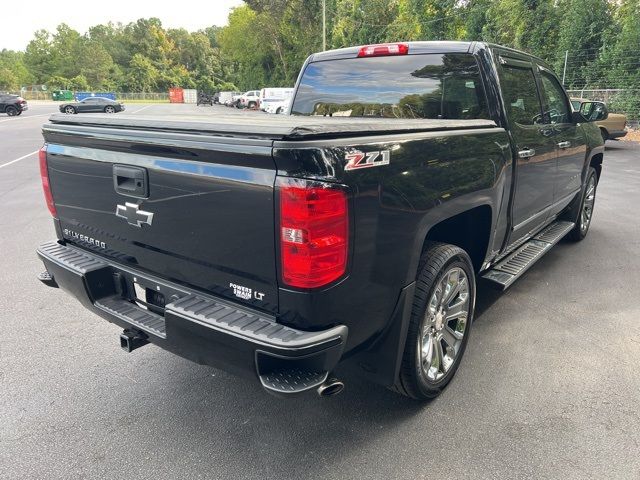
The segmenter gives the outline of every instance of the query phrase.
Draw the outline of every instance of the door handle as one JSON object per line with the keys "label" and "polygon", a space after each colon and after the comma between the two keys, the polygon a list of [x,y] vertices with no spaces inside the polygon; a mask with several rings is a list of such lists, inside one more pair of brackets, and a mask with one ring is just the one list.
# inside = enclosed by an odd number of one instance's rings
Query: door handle
{"label": "door handle", "polygon": [[565,149],[570,147],[571,146],[571,142],[569,141],[563,141],[561,142],[560,142],[556,145],[561,149]]}
{"label": "door handle", "polygon": [[534,156],[535,154],[535,150],[533,149],[525,149],[527,148],[524,149],[519,151],[518,153],[518,157],[522,159],[530,158]]}

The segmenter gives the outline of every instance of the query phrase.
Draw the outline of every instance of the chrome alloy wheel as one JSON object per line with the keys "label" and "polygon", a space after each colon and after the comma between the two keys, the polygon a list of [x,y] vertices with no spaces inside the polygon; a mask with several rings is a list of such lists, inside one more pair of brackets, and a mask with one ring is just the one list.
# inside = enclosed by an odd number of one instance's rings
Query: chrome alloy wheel
{"label": "chrome alloy wheel", "polygon": [[66,114],[73,114],[75,113],[75,109],[71,106],[66,106],[64,110]]}
{"label": "chrome alloy wheel", "polygon": [[419,349],[422,371],[428,381],[436,382],[442,379],[454,364],[466,333],[470,302],[469,281],[464,270],[459,267],[453,267],[446,271],[439,281],[428,303],[422,328]]}
{"label": "chrome alloy wheel", "polygon": [[595,201],[596,179],[595,175],[592,175],[589,180],[588,184],[586,188],[586,193],[583,202],[582,210],[580,216],[580,228],[583,235],[589,227],[591,220]]}

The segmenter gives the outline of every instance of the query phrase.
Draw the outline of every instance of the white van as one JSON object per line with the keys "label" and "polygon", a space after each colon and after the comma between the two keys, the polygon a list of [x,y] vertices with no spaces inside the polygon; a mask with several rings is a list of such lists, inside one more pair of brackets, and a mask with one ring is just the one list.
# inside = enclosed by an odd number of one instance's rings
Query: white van
{"label": "white van", "polygon": [[232,98],[232,97],[235,92],[229,91],[220,91],[219,94],[217,102],[218,103],[222,105],[226,105],[226,104],[231,102]]}
{"label": "white van", "polygon": [[272,111],[273,109],[269,107],[271,103],[276,103],[281,104],[288,101],[292,95],[294,90],[293,88],[263,88],[260,92],[260,102],[259,100],[260,109],[264,111]]}

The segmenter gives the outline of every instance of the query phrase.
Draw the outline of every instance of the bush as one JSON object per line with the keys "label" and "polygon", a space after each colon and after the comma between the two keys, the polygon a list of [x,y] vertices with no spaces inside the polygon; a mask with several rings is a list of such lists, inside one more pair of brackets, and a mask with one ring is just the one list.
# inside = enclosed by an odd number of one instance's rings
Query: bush
{"label": "bush", "polygon": [[611,112],[618,113],[622,113],[626,114],[629,120],[640,120],[640,90],[627,90],[622,92],[621,92],[610,100],[608,107]]}

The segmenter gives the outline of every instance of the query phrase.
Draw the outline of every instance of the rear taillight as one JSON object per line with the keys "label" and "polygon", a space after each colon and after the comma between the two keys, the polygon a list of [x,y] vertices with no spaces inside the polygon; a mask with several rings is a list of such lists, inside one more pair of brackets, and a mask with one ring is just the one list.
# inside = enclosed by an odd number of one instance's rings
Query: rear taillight
{"label": "rear taillight", "polygon": [[379,44],[364,46],[359,49],[358,57],[370,57],[381,56],[400,55],[404,55],[408,54],[409,48],[408,44],[400,43],[391,43],[387,44]]}
{"label": "rear taillight", "polygon": [[55,205],[53,199],[51,191],[49,176],[48,171],[47,158],[46,145],[39,150],[39,162],[42,185],[47,206],[52,216],[57,217],[57,213]]}
{"label": "rear taillight", "polygon": [[340,187],[326,183],[278,177],[279,195],[280,235],[282,278],[283,283],[289,286],[300,288],[317,288],[328,284],[341,277],[346,272],[348,253],[349,221],[348,202],[346,192]]}

